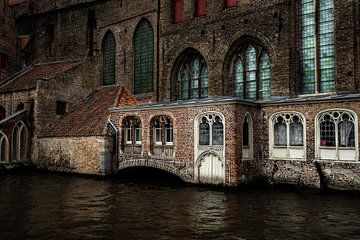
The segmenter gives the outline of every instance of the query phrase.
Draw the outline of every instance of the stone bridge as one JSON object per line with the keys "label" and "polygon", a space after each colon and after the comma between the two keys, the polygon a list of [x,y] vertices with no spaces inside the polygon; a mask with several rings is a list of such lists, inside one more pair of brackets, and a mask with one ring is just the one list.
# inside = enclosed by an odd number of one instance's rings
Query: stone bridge
{"label": "stone bridge", "polygon": [[133,156],[124,156],[124,155],[119,157],[118,167],[118,171],[129,168],[134,167],[147,167],[159,169],[170,173],[180,178],[185,182],[193,182],[193,178],[192,173],[188,172],[189,168],[187,168],[185,163],[166,158],[156,157],[145,157],[141,156],[137,157]]}

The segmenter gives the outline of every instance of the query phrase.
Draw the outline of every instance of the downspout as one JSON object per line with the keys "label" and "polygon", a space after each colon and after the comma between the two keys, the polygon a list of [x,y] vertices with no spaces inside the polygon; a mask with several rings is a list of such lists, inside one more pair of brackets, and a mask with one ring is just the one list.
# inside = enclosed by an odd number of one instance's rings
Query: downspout
{"label": "downspout", "polygon": [[119,140],[119,131],[112,121],[109,118],[108,123],[113,130],[114,130],[115,134],[115,142],[114,140],[115,148],[115,153],[116,165],[116,169],[118,169],[118,158],[119,148],[118,144]]}
{"label": "downspout", "polygon": [[160,86],[159,88],[160,78],[160,72],[159,74],[160,68],[160,19],[161,5],[160,7],[161,2],[162,1],[158,0],[157,13],[157,75],[156,92],[156,101],[159,102],[159,92]]}

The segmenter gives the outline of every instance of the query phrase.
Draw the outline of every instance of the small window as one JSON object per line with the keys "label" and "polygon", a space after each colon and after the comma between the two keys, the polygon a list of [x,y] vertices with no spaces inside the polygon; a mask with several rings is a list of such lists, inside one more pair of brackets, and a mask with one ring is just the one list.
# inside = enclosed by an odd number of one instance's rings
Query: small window
{"label": "small window", "polygon": [[0,105],[0,121],[6,118],[6,111],[4,107]]}
{"label": "small window", "polygon": [[88,52],[88,56],[91,57],[94,55],[94,50],[96,46],[95,36],[95,32],[97,27],[96,17],[95,14],[95,10],[90,10],[88,13],[87,32],[87,37],[88,45],[87,43]]}
{"label": "small window", "polygon": [[206,0],[196,0],[196,17],[201,16],[205,16],[206,14],[206,10],[207,6],[205,5],[207,5]]}
{"label": "small window", "polygon": [[126,144],[132,144],[132,137],[131,128],[129,127],[127,127],[125,131],[126,137]]}
{"label": "small window", "polygon": [[249,113],[248,112],[245,116],[243,124],[242,139],[242,159],[247,160],[253,159],[253,124],[252,119]]}
{"label": "small window", "polygon": [[182,22],[183,14],[183,0],[173,0],[173,23],[177,23]]}
{"label": "small window", "polygon": [[151,121],[152,134],[151,153],[154,155],[159,156],[163,156],[172,157],[174,152],[173,151],[173,127],[172,122],[170,118],[166,116],[155,116]]}
{"label": "small window", "polygon": [[225,0],[225,8],[228,8],[235,7],[237,3],[237,0]]}
{"label": "small window", "polygon": [[212,126],[212,144],[215,145],[223,145],[223,125],[219,116],[216,116],[215,119],[215,121]]}
{"label": "small window", "polygon": [[56,111],[56,115],[58,115],[62,116],[66,115],[67,111],[67,102],[63,101],[57,101]]}
{"label": "small window", "polygon": [[154,140],[156,145],[162,145],[162,128],[161,130],[160,126],[157,127],[153,130],[155,131],[154,134],[155,139]]}

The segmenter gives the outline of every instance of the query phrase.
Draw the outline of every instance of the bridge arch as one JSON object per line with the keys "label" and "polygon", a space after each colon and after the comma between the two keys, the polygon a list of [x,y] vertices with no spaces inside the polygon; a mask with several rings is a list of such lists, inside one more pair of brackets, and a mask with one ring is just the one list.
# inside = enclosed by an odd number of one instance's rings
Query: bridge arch
{"label": "bridge arch", "polygon": [[172,161],[160,161],[157,159],[128,159],[120,162],[118,168],[118,172],[129,168],[138,167],[145,167],[157,169],[167,172],[176,176],[185,182],[193,182],[191,176],[188,175],[185,170],[185,164],[177,163],[176,163]]}

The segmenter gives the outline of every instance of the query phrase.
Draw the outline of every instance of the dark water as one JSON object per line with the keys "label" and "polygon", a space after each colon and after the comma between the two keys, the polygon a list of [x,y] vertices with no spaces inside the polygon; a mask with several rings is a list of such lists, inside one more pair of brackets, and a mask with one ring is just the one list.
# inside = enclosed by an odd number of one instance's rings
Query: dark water
{"label": "dark water", "polygon": [[313,194],[299,194],[293,191],[275,190],[221,190],[184,186],[173,183],[160,184],[152,182],[147,184],[142,181],[126,181],[115,179],[103,180],[35,173],[11,174],[0,177],[0,239],[231,239],[360,239],[360,196],[332,194],[325,195]]}

